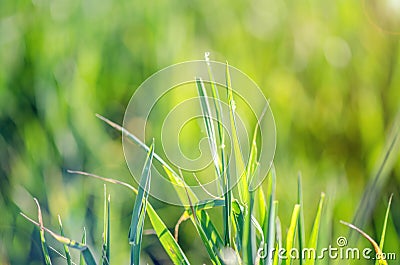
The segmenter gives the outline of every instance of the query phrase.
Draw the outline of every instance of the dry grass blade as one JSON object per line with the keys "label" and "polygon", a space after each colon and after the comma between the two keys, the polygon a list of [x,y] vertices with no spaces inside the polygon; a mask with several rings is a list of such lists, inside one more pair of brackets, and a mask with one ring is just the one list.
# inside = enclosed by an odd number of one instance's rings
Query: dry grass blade
{"label": "dry grass blade", "polygon": [[20,213],[23,217],[40,228],[41,226],[43,230],[44,231],[48,233],[59,242],[68,246],[75,249],[80,250],[84,258],[87,265],[96,265],[96,263],[92,254],[87,246],[78,242],[65,237],[58,234],[48,229],[38,222],[35,221],[24,214]]}
{"label": "dry grass blade", "polygon": [[[162,220],[158,215],[150,203],[148,203],[147,208],[147,214],[160,242],[164,249],[175,265],[186,265],[190,264],[186,256]],[[94,174],[78,171],[69,171],[70,173],[74,173],[95,178],[104,181],[115,184],[121,185],[128,188],[136,194],[138,194],[138,190],[129,184],[124,182],[109,178],[105,178]]]}
{"label": "dry grass blade", "polygon": [[38,224],[40,231],[40,235],[42,251],[46,265],[51,265],[52,263],[48,252],[48,248],[45,237],[44,230],[42,214],[40,205],[37,199],[35,197],[34,200],[37,206],[38,210]]}
{"label": "dry grass blade", "polygon": [[150,148],[148,153],[141,177],[140,182],[139,188],[132,213],[132,217],[129,232],[129,242],[131,245],[131,265],[139,265],[140,261],[140,254],[144,223],[145,218],[150,186],[151,180],[151,170],[152,162],[154,154],[154,138],[153,143]]}
{"label": "dry grass blade", "polygon": [[378,261],[380,265],[388,265],[388,264],[384,258],[383,260],[383,253],[378,244],[366,233],[354,225],[343,221],[342,220],[339,222],[358,232],[359,233],[371,243],[377,255],[377,257],[381,257],[380,258]]}

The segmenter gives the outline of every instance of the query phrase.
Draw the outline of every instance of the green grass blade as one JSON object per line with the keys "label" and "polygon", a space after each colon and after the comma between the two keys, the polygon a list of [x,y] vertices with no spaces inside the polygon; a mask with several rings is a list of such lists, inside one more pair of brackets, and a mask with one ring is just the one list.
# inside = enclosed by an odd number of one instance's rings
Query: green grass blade
{"label": "green grass blade", "polygon": [[34,200],[37,206],[38,210],[38,226],[40,230],[40,235],[42,252],[44,256],[45,263],[46,265],[50,265],[52,264],[48,251],[48,247],[46,242],[43,224],[42,214],[39,202],[38,201],[35,197]]}
{"label": "green grass blade", "polygon": [[[304,214],[303,207],[304,209],[302,190],[302,178],[300,172],[298,175],[298,202],[297,202],[300,206],[300,211],[298,225],[298,235],[299,249],[299,253],[303,253],[303,249],[305,245],[305,240],[304,221]],[[299,264],[301,265],[305,262],[303,262],[303,257],[300,257]]]}
{"label": "green grass blade", "polygon": [[231,80],[228,63],[226,63],[226,82],[228,98],[229,113],[229,117],[231,129],[231,135],[233,146],[234,155],[234,159],[236,167],[236,173],[242,175],[238,176],[239,180],[237,185],[239,194],[239,199],[242,204],[246,203],[248,200],[248,186],[246,172],[246,167],[244,161],[236,128],[237,128],[235,118],[236,104],[234,100],[232,87]]}
{"label": "green grass blade", "polygon": [[[279,251],[276,251],[274,252],[273,263],[271,264],[276,265],[280,264],[279,253]],[[280,249],[279,248],[278,244],[275,245],[276,249]]]}
{"label": "green grass blade", "polygon": [[243,233],[242,242],[242,250],[243,260],[245,264],[254,264],[254,260],[253,253],[254,247],[252,237],[252,223],[251,218],[253,210],[254,202],[254,193],[250,191],[248,198],[247,209],[246,213],[244,217]]}
{"label": "green grass blade", "polygon": [[203,82],[201,78],[196,78],[196,83],[200,100],[201,107],[203,115],[203,119],[205,124],[210,147],[216,172],[218,177],[222,180],[222,175],[221,170],[222,166],[221,163],[220,158],[217,151],[217,146],[215,130],[213,122],[211,109],[209,103],[206,90]]}
{"label": "green grass blade", "polygon": [[225,201],[225,205],[223,209],[224,240],[224,246],[230,246],[231,242],[231,225],[230,221],[231,211],[231,196],[229,172],[222,163],[221,158],[221,154],[217,153],[218,148],[216,138],[215,130],[213,122],[211,109],[209,104],[206,90],[203,82],[200,78],[196,78],[196,83],[200,99],[201,108],[203,113],[203,119],[205,123],[207,134],[212,155],[217,176],[221,181],[222,192],[223,192]]}
{"label": "green grass blade", "polygon": [[196,215],[193,219],[196,229],[200,236],[205,246],[211,260],[215,264],[223,264],[220,258],[221,255],[220,250],[224,247],[224,243],[218,232],[206,211],[202,210],[197,211]]}
{"label": "green grass blade", "polygon": [[150,204],[148,204],[147,209],[147,214],[152,225],[152,226],[156,233],[164,249],[171,259],[175,265],[188,265],[190,264],[187,258],[173,236],[164,223]]}
{"label": "green grass blade", "polygon": [[291,249],[293,248],[296,231],[297,224],[300,211],[300,205],[296,204],[293,211],[289,228],[287,233],[286,244],[286,257],[287,257],[286,261],[286,265],[288,265],[292,264],[292,261],[290,253],[291,253]]}
{"label": "green grass blade", "polygon": [[110,196],[109,194],[107,198],[106,185],[104,185],[104,213],[103,222],[104,226],[103,229],[103,239],[102,252],[102,256],[101,260],[103,265],[109,265],[110,263]]}
{"label": "green grass blade", "polygon": [[68,246],[68,247],[76,249],[80,251],[87,265],[96,265],[95,259],[94,258],[89,248],[84,244],[57,234],[57,233],[54,232],[43,226],[40,222],[41,220],[37,222],[25,215],[26,214],[21,213],[22,216],[32,223],[39,227],[44,231],[48,233],[59,242]]}
{"label": "green grass blade", "polygon": [[[193,191],[188,187],[185,184],[184,180],[180,177],[175,176],[173,172],[168,168],[164,166],[163,167],[163,168],[169,180],[174,186],[176,192],[179,198],[183,205],[190,205],[189,201],[198,201],[197,197]],[[189,200],[188,196],[189,197],[191,198]]]}
{"label": "green grass blade", "polygon": [[250,190],[254,190],[256,188],[253,184],[254,177],[257,171],[257,169],[259,165],[258,159],[257,138],[257,134],[259,126],[259,122],[256,122],[255,128],[254,130],[252,139],[250,152],[248,164],[246,169],[246,173],[248,186]]}
{"label": "green grass blade", "polygon": [[[82,244],[86,245],[86,229],[84,228],[82,237],[81,242]],[[80,265],[85,265],[85,261],[83,256],[81,252],[80,257]]]}
{"label": "green grass blade", "polygon": [[[384,222],[382,230],[381,238],[380,240],[379,247],[382,251],[383,250],[385,239],[387,227],[387,222],[388,222],[391,205],[393,197],[393,194],[391,194],[386,211]],[[379,265],[379,260],[377,260],[375,264],[378,265]]]}
{"label": "green grass blade", "polygon": [[[150,149],[150,147],[148,146],[133,134],[121,126],[98,114],[96,114],[96,118],[97,117],[106,123],[110,126],[119,131],[134,143],[141,147],[144,151],[148,153]],[[171,166],[167,163],[156,153],[154,153],[154,159],[158,161],[162,166],[166,168],[171,172],[173,177],[177,182],[182,181],[181,177],[179,175],[176,171],[175,172]]]}
{"label": "green grass blade", "polygon": [[261,186],[257,189],[256,194],[255,207],[255,211],[254,215],[257,220],[259,220],[259,222],[262,226],[263,230],[266,222],[268,205],[267,204],[265,195],[263,190]]}
{"label": "green grass blade", "polygon": [[153,143],[149,150],[140,180],[140,183],[132,214],[132,217],[129,234],[129,242],[131,245],[131,265],[139,265],[140,259],[140,254],[142,238],[144,223],[146,212],[147,202],[149,193],[150,186],[151,170],[152,162],[154,154],[154,139]]}
{"label": "green grass blade", "polygon": [[[166,172],[167,176],[174,186],[177,193],[181,201],[185,205],[189,205],[188,198],[188,194],[193,201],[197,201],[197,198],[194,192],[186,185],[184,181],[178,173],[156,153],[154,151],[154,159],[158,161],[162,166]],[[133,142],[138,145],[147,152],[151,149],[144,143],[134,135],[127,130],[121,126],[98,114],[96,114],[96,118],[97,117],[106,123],[110,126],[119,131],[129,139]],[[115,180],[113,180],[115,184],[120,184],[126,186],[126,183],[119,183]],[[84,174],[84,172],[74,171],[68,171],[72,173],[77,173]],[[132,186],[128,185],[128,188],[133,188]]]}
{"label": "green grass blade", "polygon": [[[400,148],[400,110],[397,114],[392,126],[390,134],[385,144],[385,151],[382,155],[382,157],[378,162],[376,172],[374,176],[370,180],[367,187],[364,191],[362,198],[358,207],[352,223],[358,227],[363,228],[365,224],[366,220],[368,220],[371,215],[380,194],[386,182],[391,171],[395,165],[399,158]],[[351,237],[350,240],[359,239]]]}
{"label": "green grass blade", "polygon": [[[282,249],[283,244],[282,233],[281,225],[279,217],[277,216],[275,224],[276,232],[276,239],[277,243],[276,245],[276,249]],[[274,258],[274,265],[279,264],[281,264],[281,258],[279,254],[279,251],[275,251]],[[278,207],[278,201],[275,201],[274,203],[276,202],[276,210]]]}
{"label": "green grass blade", "polygon": [[[226,192],[224,197],[225,201],[225,204],[223,208],[223,213],[224,233],[224,240],[225,246],[231,246],[231,240],[232,226],[231,222],[232,210],[232,193],[230,188],[229,177],[227,177],[227,182],[225,185]],[[229,172],[229,168],[227,171]],[[228,172],[227,175],[229,175]]]}
{"label": "green grass blade", "polygon": [[[317,250],[318,237],[322,212],[325,198],[325,193],[321,193],[321,195],[320,199],[316,216],[314,220],[314,222],[312,230],[308,244],[308,248],[311,249]],[[316,257],[305,257],[305,264],[308,265],[314,265]]]}
{"label": "green grass blade", "polygon": [[232,204],[232,208],[233,230],[235,231],[235,235],[234,246],[236,250],[239,254],[242,250],[242,241],[243,235],[244,217],[243,210],[242,208],[237,200],[234,200]]}
{"label": "green grass blade", "polygon": [[275,201],[276,185],[276,174],[274,166],[272,166],[269,175],[270,173],[270,178],[268,190],[269,198],[268,203],[269,207],[268,212],[268,217],[265,221],[264,227],[265,235],[264,235],[267,240],[267,251],[268,249],[267,258],[267,264],[270,265],[272,264],[272,255],[273,255],[272,251],[275,246],[275,228],[276,212],[277,202]]}
{"label": "green grass blade", "polygon": [[[217,135],[218,143],[217,150],[220,150],[220,164],[222,176],[223,176],[228,173],[225,167],[225,161],[226,157],[225,152],[225,132],[224,130],[222,120],[223,122],[223,117],[221,101],[219,95],[218,90],[215,83],[211,66],[208,56],[206,59],[207,66],[210,82],[213,102],[216,116],[217,124]],[[204,95],[202,96],[207,96],[205,92],[206,92],[204,89]]]}
{"label": "green grass blade", "polygon": [[[172,261],[176,265],[188,265],[190,264],[186,256],[175,239],[162,220],[156,212],[150,203],[148,201],[147,206],[147,215],[155,232],[161,244],[168,255]],[[109,178],[105,178],[97,175],[85,172],[68,170],[69,173],[73,173],[91,177],[107,182],[120,185],[128,188],[132,191],[137,195],[138,194],[138,190],[129,184],[124,182]]]}
{"label": "green grass blade", "polygon": [[[68,265],[72,265],[71,257],[70,254],[68,246],[65,244],[63,244],[63,246],[65,254],[66,260]],[[65,236],[62,223],[60,215],[58,215],[58,219],[60,231],[60,235],[63,236]]]}
{"label": "green grass blade", "polygon": [[231,210],[232,200],[230,172],[228,167],[226,166],[225,162],[227,158],[225,152],[225,133],[222,122],[223,118],[222,107],[220,98],[218,92],[218,90],[215,84],[210,62],[207,56],[206,60],[211,86],[212,96],[216,115],[217,123],[218,147],[220,151],[220,161],[222,177],[226,179],[224,182],[225,188],[224,192],[225,196],[225,211],[224,215],[225,241],[225,246],[230,246],[231,240],[231,222],[230,224],[232,208]]}

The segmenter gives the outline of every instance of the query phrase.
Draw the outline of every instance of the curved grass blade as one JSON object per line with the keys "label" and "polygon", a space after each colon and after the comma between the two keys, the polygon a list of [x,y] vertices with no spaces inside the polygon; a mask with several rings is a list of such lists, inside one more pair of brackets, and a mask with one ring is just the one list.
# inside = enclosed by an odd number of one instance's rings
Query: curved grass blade
{"label": "curved grass blade", "polygon": [[293,247],[296,231],[297,224],[300,211],[300,205],[298,204],[296,204],[293,211],[289,228],[287,233],[286,244],[286,265],[290,265],[292,262],[291,255],[291,251]]}
{"label": "curved grass blade", "polygon": [[[158,154],[154,152],[154,159],[158,161],[161,164],[165,171],[169,180],[176,186],[175,190],[183,205],[189,205],[187,194],[189,195],[192,200],[197,201],[197,198],[194,192],[186,185],[182,177],[174,171],[172,167],[163,160]],[[96,114],[96,118],[97,117],[106,123],[110,126],[119,131],[129,139],[139,146],[148,153],[150,148],[138,138],[127,130],[121,126],[98,114]],[[128,187],[128,188],[136,190],[136,189],[129,185],[127,186],[126,183],[122,183],[116,180],[112,180],[112,183],[123,185]],[[68,171],[74,173],[78,173],[80,172]],[[84,173],[83,171],[79,173]]]}
{"label": "curved grass blade", "polygon": [[[186,256],[176,241],[173,236],[157,213],[149,202],[147,204],[147,215],[156,234],[161,244],[168,255],[172,261],[176,265],[188,265],[190,264]],[[131,185],[127,183],[117,180],[109,178],[105,178],[97,175],[85,172],[68,170],[69,173],[73,173],[91,177],[107,182],[115,184],[121,185],[130,189],[133,193],[138,194],[138,190]]]}
{"label": "curved grass blade", "polygon": [[[142,149],[148,153],[150,149],[151,148],[144,143],[138,138],[127,130],[121,126],[104,117],[99,114],[96,114],[96,118],[97,117],[106,123],[110,126],[119,131],[134,143],[141,147]],[[185,186],[181,183],[184,182],[176,171],[174,171],[172,167],[167,163],[156,153],[154,153],[154,159],[156,160],[165,168],[171,173],[170,178],[172,177],[174,180],[179,186],[183,187]],[[187,188],[190,190],[190,187]]]}
{"label": "curved grass blade", "polygon": [[34,200],[37,206],[38,210],[38,226],[40,230],[40,235],[42,252],[44,256],[45,264],[47,265],[51,265],[52,263],[48,252],[48,248],[45,237],[44,230],[42,215],[42,214],[39,202],[38,201],[35,197]]}
{"label": "curved grass blade", "polygon": [[103,230],[103,235],[102,256],[102,264],[105,265],[109,265],[110,263],[110,196],[109,194],[107,198],[106,186],[104,183],[104,214],[103,221],[104,225]]}
{"label": "curved grass blade", "polygon": [[170,182],[176,187],[175,190],[179,198],[183,205],[189,205],[189,197],[191,201],[192,200],[197,201],[197,197],[193,191],[188,187],[185,184],[184,180],[180,177],[176,177],[172,171],[168,168],[163,165],[163,168]]}
{"label": "curved grass blade", "polygon": [[[316,250],[317,249],[318,237],[320,225],[321,218],[325,197],[325,193],[321,193],[321,195],[317,212],[314,222],[310,238],[308,244],[308,248]],[[315,256],[313,257],[306,257],[306,261],[305,264],[308,265],[314,265],[316,257]]]}
{"label": "curved grass blade", "polygon": [[150,147],[142,173],[140,180],[140,183],[132,214],[131,223],[129,233],[129,242],[131,245],[131,265],[139,265],[140,259],[140,254],[142,238],[144,223],[149,192],[150,186],[151,170],[152,162],[154,154],[154,139],[153,143]]}
{"label": "curved grass blade", "polygon": [[[47,228],[42,226],[43,231],[47,232],[48,233],[59,242],[77,250],[81,251],[81,253],[87,265],[96,265],[95,259],[94,258],[90,250],[86,245],[70,239],[62,236],[52,231]],[[23,217],[32,223],[39,227],[41,227],[41,226],[40,222],[37,222],[22,213],[20,213]]]}
{"label": "curved grass blade", "polygon": [[[67,263],[68,265],[72,265],[71,257],[70,254],[69,249],[67,245],[63,244],[64,251],[65,253],[65,257],[67,261]],[[58,215],[58,219],[60,231],[60,234],[61,236],[65,236],[62,223],[60,215]]]}
{"label": "curved grass blade", "polygon": [[[390,196],[386,212],[383,226],[382,231],[379,247],[382,251],[383,249],[385,240],[387,225],[388,220],[391,206],[392,201],[393,197],[393,194],[390,195],[392,196]],[[379,260],[377,260],[376,263],[376,265],[379,265]]]}
{"label": "curved grass blade", "polygon": [[384,255],[383,255],[382,251],[377,243],[366,233],[354,225],[351,224],[343,221],[341,221],[339,222],[358,232],[359,233],[371,243],[378,257],[379,255],[380,259],[377,260],[379,265],[388,265],[388,264],[384,258],[383,260]]}

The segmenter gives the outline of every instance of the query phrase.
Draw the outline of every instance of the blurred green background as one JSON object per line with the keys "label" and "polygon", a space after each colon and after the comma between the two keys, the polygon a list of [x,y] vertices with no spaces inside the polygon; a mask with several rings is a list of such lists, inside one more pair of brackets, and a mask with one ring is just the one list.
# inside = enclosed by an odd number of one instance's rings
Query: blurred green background
{"label": "blurred green background", "polygon": [[[124,160],[120,135],[95,117],[96,112],[122,124],[125,107],[135,89],[154,72],[172,64],[202,58],[205,51],[210,51],[212,60],[226,61],[245,72],[259,85],[270,102],[277,126],[277,147],[275,161],[278,178],[279,215],[285,232],[296,196],[298,170],[302,172],[305,199],[306,231],[310,231],[320,193],[325,190],[329,200],[322,232],[325,244],[334,243],[337,235],[346,235],[348,230],[339,224],[339,220],[351,221],[367,184],[380,162],[392,128],[400,105],[400,79],[399,55],[400,5],[388,7],[388,1],[320,1],[316,0],[188,1],[35,0],[29,1],[0,1],[0,264],[42,264],[38,230],[19,215],[20,210],[35,218],[36,210],[32,197],[38,198],[43,208],[45,225],[57,231],[57,214],[61,214],[67,235],[80,240],[84,226],[88,232],[88,240],[98,258],[100,252],[102,223],[103,184],[99,181],[66,173],[67,169],[83,170],[133,183]],[[396,147],[392,164],[372,212],[364,228],[378,240],[389,193],[395,193],[385,250],[400,253],[400,200],[400,161]],[[120,187],[108,186],[112,201],[112,263],[126,264],[130,261],[127,236],[133,202],[130,192]],[[179,240],[188,256],[196,264],[209,264],[206,252],[190,223],[184,223],[181,228]],[[153,264],[169,264],[155,236],[144,236],[144,252],[158,261]],[[154,201],[156,208],[172,230],[183,209]],[[49,238],[50,244],[58,250],[63,248]]]}

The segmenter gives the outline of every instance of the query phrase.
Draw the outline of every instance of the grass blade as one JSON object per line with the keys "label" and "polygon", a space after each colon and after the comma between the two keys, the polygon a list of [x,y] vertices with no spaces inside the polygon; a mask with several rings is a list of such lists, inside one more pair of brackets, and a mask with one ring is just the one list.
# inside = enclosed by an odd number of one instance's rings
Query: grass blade
{"label": "grass blade", "polygon": [[109,265],[110,263],[110,196],[109,194],[107,198],[106,185],[104,185],[104,214],[103,221],[104,225],[103,230],[103,236],[102,257],[102,264],[105,265]]}
{"label": "grass blade", "polygon": [[213,264],[223,264],[220,258],[221,255],[220,251],[224,245],[224,243],[218,232],[206,211],[202,210],[196,212],[196,217],[193,216],[196,229],[200,236],[205,246],[208,253]]}
{"label": "grass blade", "polygon": [[155,231],[164,249],[171,259],[175,265],[188,265],[190,264],[187,258],[173,236],[164,223],[150,204],[148,204],[147,209],[147,214],[149,218],[153,228]]}
{"label": "grass blade", "polygon": [[[382,251],[383,249],[385,240],[387,225],[388,220],[391,206],[392,201],[393,197],[393,194],[390,195],[392,196],[390,196],[386,212],[383,226],[382,231],[379,247]],[[379,260],[377,260],[376,263],[376,265],[379,265]]]}
{"label": "grass blade", "polygon": [[249,192],[246,173],[246,169],[242,153],[238,136],[236,128],[237,128],[236,123],[235,114],[236,108],[236,104],[234,100],[232,87],[231,80],[228,63],[226,63],[226,82],[228,98],[229,113],[229,117],[231,129],[231,134],[233,146],[234,156],[236,168],[236,173],[240,174],[238,184],[239,199],[242,204],[246,203],[248,200],[248,190]]}
{"label": "grass blade", "polygon": [[[96,114],[96,118],[97,117],[106,123],[110,126],[119,131],[134,143],[141,147],[142,149],[148,153],[150,149],[151,148],[144,143],[138,138],[127,130],[121,126],[102,116],[98,114]],[[176,183],[183,187],[182,181],[183,181],[177,172],[173,170],[173,168],[167,163],[156,153],[154,153],[154,159],[158,161],[161,165],[169,171],[172,177]]]}
{"label": "grass blade", "polygon": [[[173,236],[157,213],[149,202],[147,204],[147,215],[156,234],[160,242],[164,249],[175,265],[188,265],[190,264],[186,256],[176,241]],[[132,191],[137,195],[138,194],[138,190],[129,184],[124,182],[109,178],[105,178],[97,175],[85,172],[68,170],[69,173],[73,173],[91,177],[107,182],[120,185],[128,188]]]}
{"label": "grass blade", "polygon": [[264,235],[267,240],[267,251],[268,249],[267,258],[267,264],[270,265],[272,264],[272,255],[273,255],[272,251],[275,245],[275,235],[276,231],[275,230],[275,226],[277,202],[275,201],[276,183],[276,174],[274,166],[272,166],[270,171],[271,179],[270,177],[269,194],[269,202],[268,219],[265,220],[266,224],[264,225],[265,235]]}
{"label": "grass blade", "polygon": [[183,205],[189,205],[189,197],[190,199],[191,200],[198,201],[197,197],[193,191],[188,187],[186,186],[184,181],[183,178],[175,176],[173,172],[168,168],[163,165],[163,168],[169,180],[174,186],[176,192],[179,198]]}
{"label": "grass blade", "polygon": [[251,218],[253,210],[254,202],[254,192],[250,192],[248,198],[247,209],[246,213],[244,217],[243,233],[242,242],[242,246],[243,260],[245,264],[254,264],[254,259],[253,255],[254,251],[254,247],[252,237],[252,225]]}
{"label": "grass blade", "polygon": [[244,219],[243,210],[238,201],[234,200],[232,204],[232,208],[233,230],[235,231],[235,235],[234,246],[237,252],[241,252],[242,250],[242,243],[243,233]]}
{"label": "grass blade", "polygon": [[[276,249],[282,249],[283,244],[282,243],[282,234],[281,225],[279,217],[276,217],[276,223],[275,221],[276,231],[276,239],[277,243],[276,245]],[[279,251],[275,251],[274,257],[274,261],[273,263],[274,265],[281,264],[281,258],[279,254]],[[276,209],[278,205],[278,201],[273,202],[276,203]]]}
{"label": "grass blade", "polygon": [[[68,246],[65,244],[63,244],[64,251],[65,253],[65,257],[67,261],[67,263],[68,265],[72,265],[71,257],[70,254]],[[60,215],[58,215],[58,219],[60,231],[61,236],[65,236],[62,223]]]}
{"label": "grass blade", "polygon": [[152,162],[154,154],[154,139],[153,143],[150,147],[142,173],[137,197],[136,198],[132,214],[132,218],[129,233],[129,242],[131,245],[131,265],[139,265],[140,259],[140,254],[142,238],[144,223],[146,212],[147,202],[149,193],[150,186],[151,170]]}
{"label": "grass blade", "polygon": [[40,205],[37,199],[35,197],[34,200],[38,208],[38,226],[40,230],[40,235],[42,252],[44,256],[45,264],[47,265],[51,265],[52,263],[48,252],[48,248],[45,237],[44,230],[42,215]]}
{"label": "grass blade", "polygon": [[[316,216],[314,222],[310,238],[308,244],[308,248],[316,250],[317,248],[319,230],[320,226],[320,222],[323,208],[325,197],[325,193],[321,193],[321,195],[320,199]],[[314,265],[316,257],[315,256],[313,257],[306,257],[306,261],[305,264],[308,265]]]}
{"label": "grass blade", "polygon": [[[385,145],[386,149],[379,163],[374,177],[370,179],[369,183],[364,192],[361,200],[355,215],[353,219],[353,223],[358,227],[363,228],[366,222],[370,217],[375,206],[377,199],[387,180],[389,175],[395,164],[399,156],[400,148],[400,110],[395,119],[391,130],[390,135]],[[350,238],[357,240],[357,238]]]}
{"label": "grass blade", "polygon": [[[84,228],[83,234],[82,236],[81,243],[85,245],[86,243],[86,229]],[[83,256],[81,252],[80,257],[80,265],[85,265],[85,261]]]}
{"label": "grass blade", "polygon": [[383,255],[382,251],[377,243],[366,233],[359,228],[352,224],[342,221],[339,222],[358,232],[359,233],[371,243],[377,255],[380,259],[377,260],[379,265],[387,265],[388,263],[383,259],[384,255]]}
{"label": "grass blade", "polygon": [[225,135],[223,125],[222,123],[223,119],[222,107],[217,88],[215,84],[210,63],[208,57],[206,57],[207,64],[208,68],[211,85],[212,96],[214,104],[216,114],[218,134],[219,143],[220,154],[221,166],[222,178],[224,178],[224,194],[225,204],[224,213],[223,217],[224,217],[225,246],[231,246],[231,234],[232,226],[231,222],[232,210],[232,201],[231,180],[229,166],[227,166],[225,162],[227,159],[225,152]]}
{"label": "grass blade", "polygon": [[203,113],[203,119],[205,123],[207,134],[216,172],[217,176],[221,181],[222,192],[223,192],[225,201],[225,205],[223,209],[224,240],[224,246],[230,246],[231,242],[231,225],[230,221],[231,211],[231,196],[229,175],[228,171],[222,163],[220,155],[217,151],[218,150],[215,131],[213,122],[211,109],[209,104],[206,90],[203,82],[200,78],[196,78],[196,83],[200,99],[201,108]]}
{"label": "grass blade", "polygon": [[287,233],[286,244],[286,257],[287,257],[286,261],[286,265],[290,265],[292,263],[291,256],[291,251],[293,247],[296,231],[297,224],[300,211],[300,205],[298,204],[296,204],[293,211],[289,228]]}
{"label": "grass blade", "polygon": [[59,242],[77,250],[81,251],[81,253],[87,265],[96,265],[95,259],[94,258],[89,248],[84,244],[57,234],[58,233],[56,233],[41,225],[40,221],[38,222],[35,221],[24,214],[20,213],[23,217],[32,223],[39,227],[42,227],[43,231],[47,232],[48,233]]}
{"label": "grass blade", "polygon": [[[198,201],[195,193],[191,190],[189,186],[185,185],[185,182],[181,176],[167,163],[156,153],[154,151],[154,159],[160,163],[164,169],[168,178],[174,186],[178,196],[181,200],[182,204],[186,206],[189,205],[188,198],[188,194],[193,201]],[[138,138],[127,130],[121,126],[98,114],[96,114],[96,118],[97,117],[106,123],[110,126],[119,131],[134,143],[141,147],[144,151],[149,152],[150,148]],[[137,193],[136,189],[130,185],[119,181],[118,180],[106,179],[90,174],[86,174],[85,172],[75,171],[67,171],[71,173],[76,173],[85,175],[89,175],[93,177],[96,177],[115,184],[119,184],[127,187],[133,190]],[[187,189],[187,194],[185,193]]]}
{"label": "grass blade", "polygon": [[222,180],[222,175],[221,171],[222,165],[219,156],[217,152],[217,147],[216,136],[213,122],[211,109],[209,104],[206,90],[203,82],[201,78],[196,78],[196,83],[200,99],[201,108],[203,113],[203,119],[205,123],[206,129],[207,134],[211,151],[216,172],[218,177]]}

